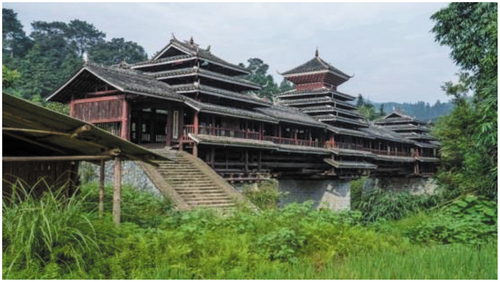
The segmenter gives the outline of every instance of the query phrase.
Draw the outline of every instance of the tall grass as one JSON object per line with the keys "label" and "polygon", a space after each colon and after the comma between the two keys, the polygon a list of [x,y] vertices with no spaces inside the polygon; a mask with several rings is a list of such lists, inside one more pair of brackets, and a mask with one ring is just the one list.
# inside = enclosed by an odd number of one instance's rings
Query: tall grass
{"label": "tall grass", "polygon": [[[17,182],[10,197],[3,196],[2,201],[3,218],[2,223],[3,234],[2,238],[3,244],[3,275],[9,277],[15,273],[19,274],[24,278],[31,278],[22,276],[24,270],[34,268],[43,268],[48,265],[56,265],[67,269],[62,271],[71,271],[66,266],[74,265],[77,271],[83,271],[87,263],[86,254],[99,257],[101,251],[96,241],[96,231],[91,222],[93,213],[82,213],[83,203],[86,197],[69,197],[65,195],[66,187],[62,187],[56,190],[46,187],[47,192],[40,196],[35,196],[35,189],[25,187],[21,182]],[[41,185],[34,185],[38,190]]]}
{"label": "tall grass", "polygon": [[[10,279],[184,279],[298,279],[377,278],[381,279],[400,278],[420,279],[433,278],[496,279],[496,241],[478,247],[463,245],[414,245],[393,227],[381,232],[380,226],[364,226],[358,212],[335,213],[331,211],[312,209],[312,203],[288,205],[280,209],[270,209],[259,212],[243,211],[223,216],[209,210],[197,210],[189,212],[176,212],[171,209],[171,204],[146,193],[124,187],[122,207],[125,211],[124,222],[116,228],[109,214],[101,218],[97,216],[97,186],[87,185],[74,197],[65,197],[59,190],[45,193],[40,198],[21,188],[23,201],[15,197],[3,199],[3,278]],[[106,212],[110,210],[108,198]]]}

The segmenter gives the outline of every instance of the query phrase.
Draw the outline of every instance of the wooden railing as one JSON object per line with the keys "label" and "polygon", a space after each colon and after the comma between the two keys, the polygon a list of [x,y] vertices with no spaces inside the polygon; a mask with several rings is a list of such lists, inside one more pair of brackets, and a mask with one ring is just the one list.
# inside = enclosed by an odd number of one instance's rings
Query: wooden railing
{"label": "wooden railing", "polygon": [[[246,130],[239,130],[224,128],[209,126],[198,126],[198,134],[226,137],[246,139],[269,141],[278,144],[303,146],[321,148],[332,148],[329,141],[322,141],[288,138],[273,136],[262,135],[258,132]],[[405,156],[409,157],[411,156],[410,152],[398,151],[391,151],[368,148],[360,144],[340,142],[333,142],[333,148],[357,150],[370,152],[381,155],[398,156]],[[184,128],[182,138],[183,142],[189,142],[193,141],[188,137],[189,133],[195,134],[195,129],[194,125],[185,125]]]}

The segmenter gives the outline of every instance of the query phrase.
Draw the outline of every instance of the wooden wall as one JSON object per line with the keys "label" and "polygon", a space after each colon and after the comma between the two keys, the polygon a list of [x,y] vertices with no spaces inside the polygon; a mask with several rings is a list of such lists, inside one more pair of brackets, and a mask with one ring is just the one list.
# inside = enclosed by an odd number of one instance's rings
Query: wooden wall
{"label": "wooden wall", "polygon": [[[3,161],[2,180],[2,192],[3,196],[9,196],[12,192],[12,186],[19,178],[25,189],[30,189],[35,185],[35,193],[39,195],[48,189],[57,189],[64,185],[68,185],[67,190],[67,194],[71,194],[74,192],[78,179],[78,161],[47,161],[15,162]],[[44,179],[47,184],[44,183],[41,179]]]}

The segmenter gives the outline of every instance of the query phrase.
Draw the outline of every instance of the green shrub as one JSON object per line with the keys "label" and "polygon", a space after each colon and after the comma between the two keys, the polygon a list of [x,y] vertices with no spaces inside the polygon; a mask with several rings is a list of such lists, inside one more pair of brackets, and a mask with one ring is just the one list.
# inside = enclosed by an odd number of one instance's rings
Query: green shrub
{"label": "green shrub", "polygon": [[250,200],[253,204],[262,209],[269,209],[276,208],[279,200],[282,195],[278,190],[278,182],[275,180],[267,180],[259,183],[257,189],[253,188],[254,187],[248,185],[244,187],[244,191],[243,193],[246,198]]}
{"label": "green shrub", "polygon": [[364,184],[365,184],[367,178],[366,177],[362,177],[356,180],[352,180],[350,183],[350,205],[352,210],[354,210],[358,209],[362,201]]}

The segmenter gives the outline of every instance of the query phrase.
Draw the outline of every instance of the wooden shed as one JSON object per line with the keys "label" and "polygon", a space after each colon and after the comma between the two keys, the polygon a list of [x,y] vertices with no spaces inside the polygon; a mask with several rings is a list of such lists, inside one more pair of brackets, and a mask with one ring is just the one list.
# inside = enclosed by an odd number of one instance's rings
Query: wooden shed
{"label": "wooden shed", "polygon": [[[90,161],[101,165],[101,178],[103,178],[105,160],[115,159],[117,164],[121,164],[121,160],[136,160],[155,165],[151,160],[166,159],[145,148],[132,143],[95,126],[85,122],[53,111],[7,94],[3,93],[2,114],[2,135],[3,139],[2,156],[3,196],[11,193],[13,184],[19,179],[29,187],[43,179],[50,187],[54,186],[67,185],[67,191],[70,195],[78,183],[78,161]],[[121,166],[117,165],[115,169],[116,173],[115,186],[119,193]],[[47,189],[47,185],[43,185],[38,193],[43,193],[43,188]],[[115,199],[119,205],[119,195],[115,192]]]}

